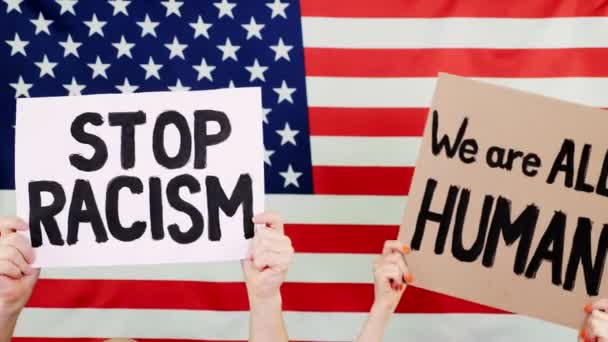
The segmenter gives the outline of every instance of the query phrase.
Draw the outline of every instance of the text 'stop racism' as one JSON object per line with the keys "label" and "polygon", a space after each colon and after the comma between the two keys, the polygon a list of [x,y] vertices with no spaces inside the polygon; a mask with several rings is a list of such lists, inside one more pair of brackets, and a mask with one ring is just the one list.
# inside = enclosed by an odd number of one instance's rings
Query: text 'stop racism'
{"label": "text 'stop racism'", "polygon": [[17,108],[16,163],[17,208],[18,214],[29,219],[31,243],[37,253],[36,266],[58,266],[140,264],[204,261],[237,259],[245,256],[248,239],[254,235],[252,214],[263,209],[263,160],[260,92],[256,87],[195,92],[95,95],[79,97],[19,99]]}

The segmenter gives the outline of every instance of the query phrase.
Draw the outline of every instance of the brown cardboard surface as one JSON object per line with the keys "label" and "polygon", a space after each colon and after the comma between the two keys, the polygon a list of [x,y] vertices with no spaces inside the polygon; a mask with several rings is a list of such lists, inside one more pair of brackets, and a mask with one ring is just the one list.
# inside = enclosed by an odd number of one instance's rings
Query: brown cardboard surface
{"label": "brown cardboard surface", "polygon": [[[487,248],[489,227],[477,243],[482,245],[478,256],[470,252],[471,260],[458,260],[453,253],[453,240],[456,215],[463,192],[458,191],[443,251],[437,255],[435,248],[439,230],[439,223],[426,221],[420,245],[407,258],[417,286],[502,309],[543,319],[575,328],[581,327],[585,316],[583,308],[586,303],[608,294],[608,283],[605,279],[603,263],[600,272],[599,296],[590,296],[587,290],[583,267],[578,264],[573,290],[563,289],[579,217],[587,217],[592,223],[590,251],[582,238],[577,240],[581,253],[591,253],[591,260],[595,262],[601,232],[608,221],[608,195],[576,190],[565,185],[565,172],[559,172],[553,184],[547,184],[548,176],[565,140],[570,139],[575,143],[573,184],[583,173],[578,169],[585,144],[591,144],[585,182],[596,189],[608,146],[608,112],[445,74],[440,74],[427,123],[399,239],[411,245],[429,178],[435,179],[437,184],[430,203],[430,211],[443,212],[449,186],[470,190],[469,204],[463,216],[462,245],[466,251],[470,249],[478,236],[484,199],[487,194],[494,197],[489,215],[488,228],[492,222],[498,196],[510,200],[511,220],[517,218],[529,204],[534,204],[539,211],[534,229],[528,255],[524,257],[524,273],[518,274],[514,271],[515,259],[521,238],[507,246],[500,232],[493,265],[486,267],[481,263]],[[438,138],[448,135],[452,146],[465,117],[469,120],[463,139],[475,139],[478,149],[474,163],[463,163],[456,152],[453,158],[447,158],[444,148],[437,156],[432,153],[432,134],[433,110],[438,112]],[[489,167],[485,155],[492,146],[535,154],[542,160],[536,176],[527,176],[522,171],[522,157],[516,159],[511,170]],[[550,241],[538,270],[534,275],[526,276],[526,272],[550,223],[558,211],[566,215],[563,239],[563,253],[559,253],[559,228],[550,229],[556,238]],[[553,284],[553,263],[561,265],[561,272],[555,267],[561,285]],[[604,252],[608,246],[605,242],[599,248]],[[557,262],[556,255],[562,255],[562,263]]]}

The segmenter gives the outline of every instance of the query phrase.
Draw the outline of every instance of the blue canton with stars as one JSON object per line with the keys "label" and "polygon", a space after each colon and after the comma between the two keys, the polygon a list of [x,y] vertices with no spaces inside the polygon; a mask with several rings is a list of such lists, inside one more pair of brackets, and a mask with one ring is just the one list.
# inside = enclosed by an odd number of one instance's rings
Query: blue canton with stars
{"label": "blue canton with stars", "polygon": [[261,86],[263,90],[266,193],[312,193],[312,170],[309,138],[300,7],[297,1],[275,0],[133,1],[119,0],[0,0],[0,189],[14,189],[14,134],[16,97],[58,96],[129,92],[198,90],[245,86]]}

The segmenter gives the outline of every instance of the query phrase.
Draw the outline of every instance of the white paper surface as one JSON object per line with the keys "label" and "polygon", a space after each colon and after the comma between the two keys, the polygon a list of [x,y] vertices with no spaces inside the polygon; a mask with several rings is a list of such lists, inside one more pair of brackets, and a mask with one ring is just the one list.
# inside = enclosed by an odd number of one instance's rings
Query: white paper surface
{"label": "white paper surface", "polygon": [[[52,246],[42,226],[42,246],[35,248],[36,259],[35,266],[47,267],[66,266],[144,264],[230,260],[240,259],[245,256],[248,244],[243,232],[243,205],[229,218],[220,208],[221,241],[209,241],[208,230],[207,197],[205,182],[206,176],[218,176],[225,194],[230,197],[240,175],[248,174],[252,177],[253,214],[263,211],[264,205],[263,149],[261,91],[257,88],[237,88],[206,91],[92,95],[75,97],[21,98],[17,101],[16,152],[16,176],[17,214],[27,221],[30,216],[28,184],[33,181],[54,181],[60,183],[65,191],[66,205],[56,217],[63,239],[67,241],[67,221],[75,179],[89,180],[108,238],[107,242],[97,244],[90,223],[79,224],[78,243]],[[177,111],[187,119],[191,135],[194,140],[194,111],[207,109],[224,112],[229,118],[232,130],[227,140],[207,148],[207,166],[203,169],[194,169],[194,141],[189,161],[184,167],[170,170],[157,163],[152,150],[152,134],[157,117],[164,111],[171,110]],[[195,206],[203,215],[205,226],[199,239],[189,244],[179,244],[173,240],[166,227],[176,222],[183,232],[193,225],[189,216],[168,204],[166,189],[168,181],[181,174],[193,175],[200,182],[200,193],[192,194],[185,188],[180,189],[180,197]],[[138,239],[128,242],[116,240],[108,229],[105,208],[106,189],[111,179],[121,175],[138,177],[143,182],[143,193],[134,195],[126,187],[119,192],[119,214],[121,225],[128,227],[135,221],[146,221],[146,232]],[[89,159],[95,150],[90,146],[76,141],[70,132],[72,123],[76,117],[85,112],[100,113],[104,122],[101,126],[87,125],[83,129],[102,138],[108,149],[108,159],[100,170],[90,172],[80,171],[70,163],[69,156],[77,153]],[[121,166],[121,126],[109,126],[108,117],[109,112],[132,112],[142,110],[146,115],[146,124],[135,126],[135,166],[125,171]],[[153,240],[150,229],[149,177],[160,177],[162,185],[164,240]],[[177,128],[168,124],[165,134],[165,145],[169,156],[175,156],[181,140]],[[207,125],[209,134],[218,133],[219,125],[213,122]],[[43,193],[43,206],[51,202],[50,194]]]}

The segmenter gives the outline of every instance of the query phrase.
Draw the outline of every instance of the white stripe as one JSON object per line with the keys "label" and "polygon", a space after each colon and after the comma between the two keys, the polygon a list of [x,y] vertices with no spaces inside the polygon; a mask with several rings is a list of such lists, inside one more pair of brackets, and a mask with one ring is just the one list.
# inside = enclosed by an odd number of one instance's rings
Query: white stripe
{"label": "white stripe", "polygon": [[[429,107],[435,87],[436,78],[366,78],[344,77],[307,77],[306,82],[309,106],[316,107],[366,107],[370,108],[413,107]],[[568,78],[475,78],[479,80],[514,88],[569,101],[597,107],[608,107],[608,78],[601,78],[570,77]],[[605,30],[608,38],[608,23]]]}
{"label": "white stripe", "polygon": [[[362,224],[395,225],[400,223],[407,197],[399,196],[348,196],[326,195],[266,195],[266,209],[276,211],[282,214],[286,222],[304,224]],[[15,215],[15,192],[11,190],[0,190],[0,215]]]}
{"label": "white stripe", "polygon": [[270,210],[278,211],[284,215],[286,222],[292,223],[315,224],[340,224],[383,225],[396,225],[400,224],[407,200],[406,196],[387,196],[307,195],[267,195],[266,207]]}
{"label": "white stripe", "polygon": [[[224,262],[220,263],[192,264],[158,265],[100,267],[65,268],[49,268],[43,270],[41,278],[50,279],[101,279],[124,280],[165,280],[188,281],[237,282],[243,281],[242,269],[239,262]],[[367,254],[340,254],[336,253],[326,254],[317,253],[313,254],[297,253],[289,271],[287,280],[293,282],[352,283],[372,283],[372,263],[375,255]]]}
{"label": "white stripe", "polygon": [[16,210],[15,203],[15,190],[0,190],[0,216],[15,215]]}
{"label": "white stripe", "polygon": [[418,155],[421,141],[420,137],[371,137],[311,136],[311,147],[312,161],[313,165],[334,166],[414,166]]}
{"label": "white stripe", "polygon": [[[141,338],[243,340],[248,339],[248,312],[232,312],[173,310],[69,309],[42,309],[26,308],[22,314],[15,331],[15,337],[82,337],[95,338],[118,337]],[[516,315],[452,314],[402,314],[394,316],[387,330],[385,341],[484,341],[505,342],[510,341],[533,342],[539,341],[568,342],[575,340],[576,334],[573,330]],[[345,341],[354,339],[366,317],[365,313],[339,313],[285,312],[284,317],[291,340],[326,341]]]}
{"label": "white stripe", "polygon": [[347,48],[522,48],[564,48],[587,47],[608,47],[608,18],[602,17],[557,18],[539,19],[483,18],[398,19],[388,18],[336,18],[305,17],[302,19],[304,47]]}

